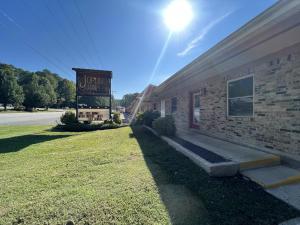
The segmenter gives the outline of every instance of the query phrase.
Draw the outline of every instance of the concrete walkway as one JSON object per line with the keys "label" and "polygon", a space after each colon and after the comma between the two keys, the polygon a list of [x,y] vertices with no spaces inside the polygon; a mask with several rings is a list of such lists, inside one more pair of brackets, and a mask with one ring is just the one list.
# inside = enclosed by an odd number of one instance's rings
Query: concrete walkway
{"label": "concrete walkway", "polygon": [[300,225],[300,218],[294,218],[296,219],[292,219],[288,221],[285,221],[285,222],[278,224],[281,225]]}
{"label": "concrete walkway", "polygon": [[[300,183],[297,184],[285,185],[275,188],[270,189],[266,189],[267,192],[278,198],[291,205],[300,210]],[[299,220],[299,225],[300,225],[300,218]]]}
{"label": "concrete walkway", "polygon": [[289,167],[285,165],[281,165],[280,158],[279,156],[243,146],[235,144],[193,132],[180,132],[178,136],[190,142],[215,153],[227,159],[231,160],[239,165],[239,172],[244,176],[261,185],[267,192],[300,210],[300,170]]}
{"label": "concrete walkway", "polygon": [[255,182],[267,189],[276,188],[284,185],[295,184],[299,183],[300,181],[300,172],[299,170],[288,167],[287,166],[279,165],[280,166],[275,166],[256,169],[246,170],[241,172],[244,176],[248,177]]}
{"label": "concrete walkway", "polygon": [[179,132],[178,136],[192,143],[202,147],[224,157],[225,158],[233,161],[239,164],[240,168],[240,171],[248,169],[257,168],[268,166],[280,165],[280,157],[272,154],[256,150],[252,148],[247,147],[220,140],[218,139],[203,135],[192,132]]}
{"label": "concrete walkway", "polygon": [[[291,205],[300,210],[300,170],[286,166],[288,165],[281,165],[281,161],[279,156],[236,144],[235,144],[193,132],[181,132],[176,135],[186,141],[219,155],[228,160],[227,162],[217,163],[213,163],[201,158],[201,154],[196,155],[188,148],[183,146],[174,139],[162,136],[160,137],[178,151],[185,155],[202,168],[211,176],[232,176],[239,172],[244,176],[262,186],[267,192]],[[153,129],[146,127],[148,129],[156,135],[158,134]],[[285,224],[294,224],[295,220]]]}

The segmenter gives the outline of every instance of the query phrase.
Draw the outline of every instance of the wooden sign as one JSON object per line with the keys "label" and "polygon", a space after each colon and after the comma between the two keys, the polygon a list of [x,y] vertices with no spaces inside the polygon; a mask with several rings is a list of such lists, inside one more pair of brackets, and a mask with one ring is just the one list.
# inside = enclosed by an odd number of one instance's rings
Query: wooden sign
{"label": "wooden sign", "polygon": [[[111,118],[111,87],[112,71],[98,70],[91,69],[73,68],[74,71],[76,71],[76,114],[77,120],[86,121],[102,121],[108,118],[112,119]],[[108,114],[104,113],[100,110],[96,109],[90,109],[86,110],[80,109],[79,111],[78,104],[78,97],[89,96],[109,97],[109,103]]]}
{"label": "wooden sign", "polygon": [[79,69],[72,69],[76,71],[76,88],[77,96],[105,96],[109,97],[111,93],[111,84],[112,72],[110,71],[97,70]]}

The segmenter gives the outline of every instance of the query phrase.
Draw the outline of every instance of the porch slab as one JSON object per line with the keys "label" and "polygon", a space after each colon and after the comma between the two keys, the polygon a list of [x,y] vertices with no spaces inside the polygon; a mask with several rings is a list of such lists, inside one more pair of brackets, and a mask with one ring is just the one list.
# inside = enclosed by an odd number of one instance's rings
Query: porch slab
{"label": "porch slab", "polygon": [[241,171],[249,169],[258,168],[269,166],[274,166],[280,164],[280,157],[272,154],[253,149],[254,148],[247,147],[240,145],[221,140],[197,133],[193,132],[182,132],[177,132],[179,137],[192,143],[215,153],[223,157],[239,164],[240,170]]}
{"label": "porch slab", "polygon": [[281,165],[279,166],[275,166],[256,169],[246,170],[241,172],[243,175],[249,178],[253,181],[259,184],[263,187],[268,189],[272,188],[276,188],[285,185],[300,183],[300,171],[295,169]]}
{"label": "porch slab", "polygon": [[204,169],[210,176],[217,177],[232,176],[236,175],[239,169],[239,164],[230,160],[226,160],[217,162],[211,162],[197,154],[190,149],[186,146],[179,143],[175,141],[176,139],[175,140],[165,136],[159,136],[156,131],[149,127],[145,126],[144,127],[150,131],[155,135],[159,137],[166,142],[176,150],[190,159],[197,165]]}
{"label": "porch slab", "polygon": [[266,189],[267,192],[278,198],[291,205],[300,210],[300,184],[290,184],[292,185],[279,186],[281,187],[270,189]]}
{"label": "porch slab", "polygon": [[279,224],[280,225],[299,225],[300,223],[300,217],[296,218],[295,218],[284,222]]}

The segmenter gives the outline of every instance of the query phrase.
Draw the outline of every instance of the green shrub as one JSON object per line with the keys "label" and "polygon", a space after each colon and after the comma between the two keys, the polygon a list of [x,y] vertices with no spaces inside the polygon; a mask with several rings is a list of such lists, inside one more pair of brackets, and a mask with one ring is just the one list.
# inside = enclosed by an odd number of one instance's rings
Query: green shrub
{"label": "green shrub", "polygon": [[143,124],[148,126],[152,127],[152,124],[154,120],[160,117],[160,112],[156,111],[146,111],[144,114],[143,120]]}
{"label": "green shrub", "polygon": [[146,111],[146,112],[138,114],[136,118],[136,124],[139,125],[148,125],[146,126],[152,127],[152,122],[156,119],[160,117],[160,112],[156,111]]}
{"label": "green shrub", "polygon": [[144,113],[138,113],[135,120],[135,124],[138,125],[142,125],[144,120]]}
{"label": "green shrub", "polygon": [[153,121],[153,127],[156,132],[160,135],[170,136],[174,136],[176,132],[175,122],[172,116],[170,115],[165,116],[167,117],[162,117],[157,119]]}
{"label": "green shrub", "polygon": [[114,112],[113,115],[113,122],[117,124],[121,124],[122,122],[121,118],[120,117],[120,113],[118,112]]}
{"label": "green shrub", "polygon": [[61,116],[60,120],[62,124],[66,124],[66,125],[70,124],[74,124],[78,123],[75,113],[71,112],[72,111],[68,111],[66,112]]}
{"label": "green shrub", "polygon": [[111,124],[104,124],[102,125],[100,130],[111,129],[119,128],[121,126],[119,124],[113,123]]}
{"label": "green shrub", "polygon": [[114,124],[114,122],[110,119],[106,120],[105,119],[103,124]]}
{"label": "green shrub", "polygon": [[92,131],[98,130],[113,129],[118,128],[121,126],[119,125],[114,123],[108,124],[110,123],[102,124],[90,124],[78,123],[75,123],[71,124],[65,124],[63,125],[59,124],[53,129],[55,130],[68,131],[75,132]]}

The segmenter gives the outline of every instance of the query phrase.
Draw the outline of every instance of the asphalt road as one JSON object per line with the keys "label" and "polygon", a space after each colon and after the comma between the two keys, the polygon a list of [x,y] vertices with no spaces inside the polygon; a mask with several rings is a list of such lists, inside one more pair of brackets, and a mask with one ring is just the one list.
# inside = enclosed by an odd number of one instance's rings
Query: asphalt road
{"label": "asphalt road", "polygon": [[36,112],[30,113],[0,113],[0,125],[54,125],[58,122],[55,121],[59,121],[60,117],[64,112],[63,111],[61,112],[40,112],[34,113]]}

